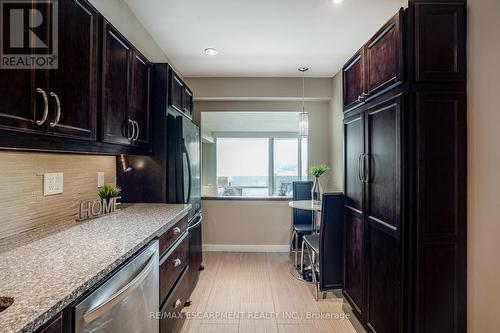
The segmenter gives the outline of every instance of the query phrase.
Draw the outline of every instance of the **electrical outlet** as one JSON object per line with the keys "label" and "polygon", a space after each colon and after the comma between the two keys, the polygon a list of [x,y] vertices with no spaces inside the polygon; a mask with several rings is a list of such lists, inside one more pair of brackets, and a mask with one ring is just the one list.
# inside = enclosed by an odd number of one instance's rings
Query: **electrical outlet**
{"label": "electrical outlet", "polygon": [[105,183],[104,176],[104,172],[98,172],[97,175],[97,187],[99,188],[104,186],[104,181]]}
{"label": "electrical outlet", "polygon": [[43,192],[44,196],[59,194],[63,193],[63,173],[45,173],[44,176],[44,190]]}

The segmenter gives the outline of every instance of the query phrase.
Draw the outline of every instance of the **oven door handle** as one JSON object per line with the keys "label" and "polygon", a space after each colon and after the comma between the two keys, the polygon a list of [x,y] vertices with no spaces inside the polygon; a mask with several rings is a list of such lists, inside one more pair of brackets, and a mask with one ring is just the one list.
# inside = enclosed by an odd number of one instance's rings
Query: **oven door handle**
{"label": "oven door handle", "polygon": [[188,231],[195,228],[199,225],[200,225],[203,219],[204,218],[200,215],[199,217],[198,215],[198,220],[192,225],[188,227]]}
{"label": "oven door handle", "polygon": [[128,294],[137,288],[140,284],[148,275],[155,265],[157,260],[158,254],[155,252],[150,258],[147,264],[143,270],[135,276],[132,280],[106,300],[102,302],[98,305],[87,311],[83,316],[84,322],[89,323],[98,318],[103,314],[127,297]]}

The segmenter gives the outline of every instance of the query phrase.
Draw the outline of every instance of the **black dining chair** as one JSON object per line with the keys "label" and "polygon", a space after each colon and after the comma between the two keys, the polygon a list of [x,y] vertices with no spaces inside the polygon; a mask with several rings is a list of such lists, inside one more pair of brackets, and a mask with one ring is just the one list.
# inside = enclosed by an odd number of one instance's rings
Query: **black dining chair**
{"label": "black dining chair", "polygon": [[[298,265],[298,258],[299,244],[301,244],[302,238],[304,235],[313,234],[312,226],[312,222],[315,214],[311,211],[292,209],[292,219],[291,232],[292,236],[290,242],[290,254],[291,256],[293,251],[295,255],[294,259],[295,267]],[[311,193],[313,182],[311,181],[295,181],[292,183],[293,197],[293,201],[307,200],[311,200]]]}
{"label": "black dining chair", "polygon": [[318,234],[305,235],[302,241],[300,267],[302,275],[304,275],[304,248],[307,252],[311,268],[311,273],[313,282],[315,286],[315,299],[318,300],[319,292],[323,292],[327,290],[342,288],[343,280],[343,246],[342,244],[344,197],[343,193],[331,193],[323,195],[322,203],[320,233]]}

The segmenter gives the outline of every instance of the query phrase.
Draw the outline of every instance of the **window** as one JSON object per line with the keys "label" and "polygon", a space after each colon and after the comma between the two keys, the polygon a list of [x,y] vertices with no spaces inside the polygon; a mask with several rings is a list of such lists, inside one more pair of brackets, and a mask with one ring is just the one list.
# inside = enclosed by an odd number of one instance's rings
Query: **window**
{"label": "window", "polygon": [[217,165],[218,193],[223,196],[265,196],[269,195],[269,165],[268,138],[217,138]]}
{"label": "window", "polygon": [[273,180],[273,194],[281,196],[286,196],[291,194],[293,181],[299,180],[299,159],[298,138],[290,138],[280,139],[282,138],[273,140],[274,145],[273,150],[274,165]]}
{"label": "window", "polygon": [[236,137],[220,137],[216,139],[217,173],[217,192],[219,196],[292,196],[292,182],[308,176],[305,169],[307,165],[307,141],[298,138],[262,137],[258,138]]}

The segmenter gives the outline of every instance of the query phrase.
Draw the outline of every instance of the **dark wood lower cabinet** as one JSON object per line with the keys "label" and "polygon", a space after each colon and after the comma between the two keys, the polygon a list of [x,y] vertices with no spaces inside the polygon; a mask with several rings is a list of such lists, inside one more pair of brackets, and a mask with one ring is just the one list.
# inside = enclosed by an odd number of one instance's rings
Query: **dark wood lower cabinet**
{"label": "dark wood lower cabinet", "polygon": [[381,227],[375,224],[369,224],[366,229],[367,231],[367,297],[366,324],[372,332],[379,332],[390,333],[403,332],[401,325],[403,312],[402,303],[402,277],[401,252],[400,241]]}
{"label": "dark wood lower cabinet", "polygon": [[37,328],[36,333],[61,333],[65,332],[63,324],[63,317],[62,313],[59,313],[38,329]]}
{"label": "dark wood lower cabinet", "polygon": [[360,213],[351,210],[347,208],[345,210],[345,218],[344,231],[345,235],[344,248],[344,294],[350,302],[353,307],[353,310],[360,316],[364,316],[364,251],[363,244],[364,232],[363,228],[364,226],[363,219]]}
{"label": "dark wood lower cabinet", "polygon": [[181,312],[184,307],[185,303],[188,299],[190,294],[190,286],[188,276],[188,271],[189,267],[186,267],[171,292],[169,296],[165,301],[160,311],[161,315],[160,328],[160,333],[171,333],[178,332],[181,328],[184,321]]}

